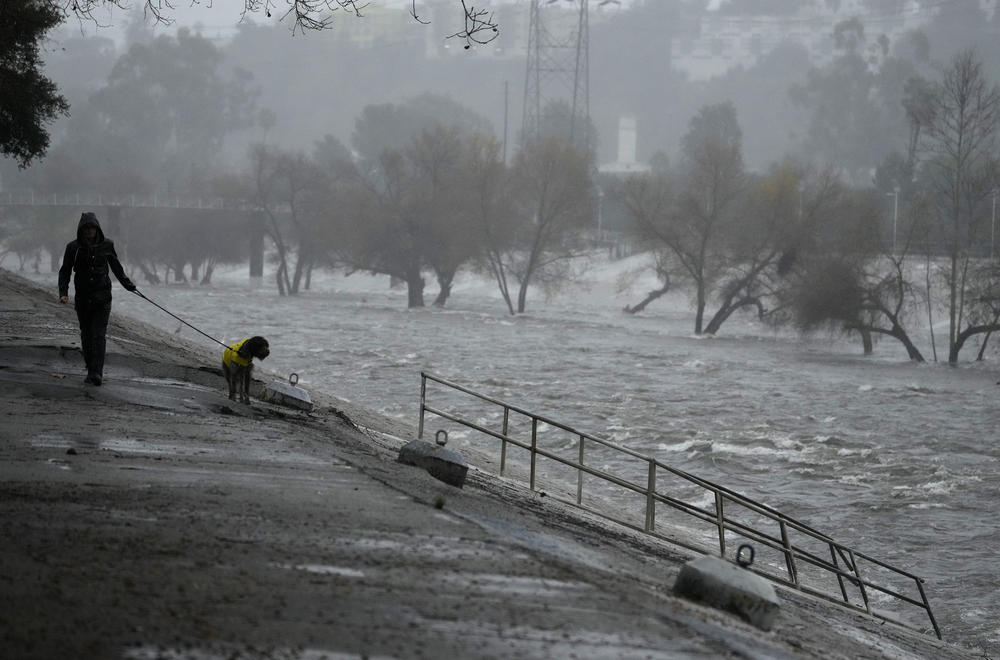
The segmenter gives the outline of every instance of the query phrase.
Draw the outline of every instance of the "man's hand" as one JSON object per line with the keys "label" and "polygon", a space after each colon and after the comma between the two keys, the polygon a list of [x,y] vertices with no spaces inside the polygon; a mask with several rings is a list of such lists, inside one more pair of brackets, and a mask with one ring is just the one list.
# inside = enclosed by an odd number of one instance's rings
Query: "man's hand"
{"label": "man's hand", "polygon": [[123,286],[127,291],[131,292],[135,292],[137,288],[135,284],[130,280],[125,280]]}
{"label": "man's hand", "polygon": [[59,301],[59,302],[63,304],[67,304],[69,300],[69,296],[60,296]]}

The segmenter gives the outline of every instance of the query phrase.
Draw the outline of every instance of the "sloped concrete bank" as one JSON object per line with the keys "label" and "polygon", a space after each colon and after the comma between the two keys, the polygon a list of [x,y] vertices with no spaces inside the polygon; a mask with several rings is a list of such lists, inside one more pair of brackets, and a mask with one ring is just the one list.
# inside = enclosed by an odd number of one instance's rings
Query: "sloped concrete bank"
{"label": "sloped concrete bank", "polygon": [[227,400],[215,352],[113,314],[104,386],[85,386],[74,313],[50,292],[0,269],[0,657],[7,658],[837,658],[972,658],[973,652],[779,588],[781,611],[769,633],[673,595],[673,582],[689,553],[595,518],[477,469],[474,455],[464,489],[448,486],[419,469],[395,462],[399,447],[415,437],[415,429],[323,392],[310,392],[316,408],[310,414],[258,401],[247,407]]}

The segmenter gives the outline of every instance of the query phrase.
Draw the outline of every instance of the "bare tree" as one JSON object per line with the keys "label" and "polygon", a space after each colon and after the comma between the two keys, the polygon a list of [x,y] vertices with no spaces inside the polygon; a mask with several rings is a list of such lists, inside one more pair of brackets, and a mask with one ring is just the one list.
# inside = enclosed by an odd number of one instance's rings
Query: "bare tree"
{"label": "bare tree", "polygon": [[[275,274],[279,295],[294,295],[299,292],[304,276],[309,270],[321,248],[319,242],[321,227],[328,219],[323,207],[323,201],[328,198],[329,180],[319,166],[303,154],[280,151],[260,144],[251,149],[251,172],[256,202],[270,222],[267,231],[278,251],[278,268]],[[290,225],[292,237],[295,243],[290,243],[287,236],[286,224]],[[297,256],[293,264],[289,263],[293,255]],[[282,215],[288,218],[287,223],[281,219]]]}
{"label": "bare tree", "polygon": [[923,166],[927,182],[937,205],[949,261],[945,275],[949,290],[949,364],[957,363],[959,351],[968,335],[1000,329],[986,324],[973,331],[962,327],[968,320],[965,315],[970,274],[977,272],[969,263],[977,229],[975,209],[978,203],[988,195],[993,183],[990,170],[1000,119],[1000,88],[990,84],[974,51],[968,50],[956,56],[940,81],[934,84],[928,102],[924,105],[922,146],[925,156]]}
{"label": "bare tree", "polygon": [[737,201],[744,193],[745,177],[742,153],[742,134],[736,119],[735,108],[730,102],[703,107],[692,120],[683,141],[683,161],[676,185],[672,185],[665,174],[655,173],[635,180],[627,189],[625,202],[641,236],[669,250],[687,278],[693,283],[695,290],[695,334],[704,332],[704,316],[711,292],[732,264],[729,240],[735,227]]}
{"label": "bare tree", "polygon": [[510,315],[516,314],[511,291],[507,256],[515,252],[517,236],[522,233],[518,225],[523,219],[515,213],[510,195],[510,185],[508,173],[501,156],[501,143],[495,138],[476,133],[468,142],[464,167],[465,179],[463,186],[469,206],[469,215],[475,221],[480,249],[477,264],[480,269],[486,271],[496,282]]}
{"label": "bare tree", "polygon": [[[328,29],[332,27],[335,11],[346,11],[362,18],[362,11],[370,4],[365,0],[243,0],[241,18],[253,14],[264,14],[267,18],[277,14],[280,20],[290,20],[293,32]],[[100,24],[100,18],[95,12],[101,9],[116,8],[123,11],[140,1],[145,14],[160,24],[170,24],[174,20],[171,15],[178,0],[49,0],[55,5],[61,6],[64,13],[74,15],[81,20]],[[497,37],[499,28],[491,11],[475,8],[463,0],[456,0],[462,11],[462,29],[448,36],[464,40],[468,49],[473,44],[485,44]],[[428,23],[417,16],[415,0],[413,0],[410,12],[414,19],[421,23]],[[181,0],[190,4],[198,4],[200,0]],[[211,8],[211,0],[205,0],[207,6]]]}
{"label": "bare tree", "polygon": [[550,289],[557,288],[571,277],[571,263],[582,255],[582,249],[574,242],[578,229],[590,222],[594,209],[594,197],[590,180],[590,154],[573,147],[561,138],[551,137],[529,142],[516,156],[513,168],[512,191],[522,221],[519,225],[523,232],[516,241],[516,251],[508,255],[507,270],[513,273],[519,283],[517,313],[526,311],[528,289],[533,284]]}
{"label": "bare tree", "polygon": [[458,127],[437,125],[432,129],[423,131],[412,140],[405,153],[414,180],[423,183],[414,189],[414,212],[421,215],[426,238],[423,242],[427,264],[434,270],[439,286],[439,292],[433,304],[442,308],[450,295],[452,283],[459,268],[471,260],[477,251],[474,225],[463,203],[463,197],[467,194],[461,185],[464,150],[462,135]]}

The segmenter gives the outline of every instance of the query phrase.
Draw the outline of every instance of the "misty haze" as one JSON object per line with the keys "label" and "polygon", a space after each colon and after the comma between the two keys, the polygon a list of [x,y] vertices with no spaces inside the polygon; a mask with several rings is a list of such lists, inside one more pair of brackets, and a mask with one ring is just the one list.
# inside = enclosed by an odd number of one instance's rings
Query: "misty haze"
{"label": "misty haze", "polygon": [[[1000,411],[1000,247],[996,233],[1000,167],[1000,8],[998,0],[495,0],[473,15],[457,0],[412,3],[373,0],[356,14],[354,5],[299,21],[281,11],[242,13],[242,3],[187,6],[157,16],[90,0],[90,14],[67,12],[41,39],[39,73],[56,87],[0,92],[4,129],[0,165],[0,266],[51,287],[82,212],[95,212],[138,290],[208,335],[228,342],[259,333],[271,341],[265,371],[370,407],[409,424],[416,421],[422,370],[537,412],[752,497],[921,578],[944,640],[992,657],[1000,652],[996,556],[1000,540]],[[115,283],[114,310],[197,342],[209,340]],[[878,594],[873,605],[932,637],[936,631],[924,611]],[[494,438],[452,431],[453,446],[496,452]],[[572,499],[576,483],[544,472],[548,490]],[[19,115],[28,98],[44,111]]]}

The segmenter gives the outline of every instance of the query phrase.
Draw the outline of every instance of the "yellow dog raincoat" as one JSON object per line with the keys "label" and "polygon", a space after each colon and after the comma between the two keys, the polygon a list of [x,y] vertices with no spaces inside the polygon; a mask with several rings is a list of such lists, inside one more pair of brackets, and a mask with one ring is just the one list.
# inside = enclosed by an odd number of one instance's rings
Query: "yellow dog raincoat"
{"label": "yellow dog raincoat", "polygon": [[246,338],[231,345],[224,351],[223,362],[228,366],[237,365],[242,366],[246,366],[250,364],[251,358],[243,358],[238,352],[250,338]]}

